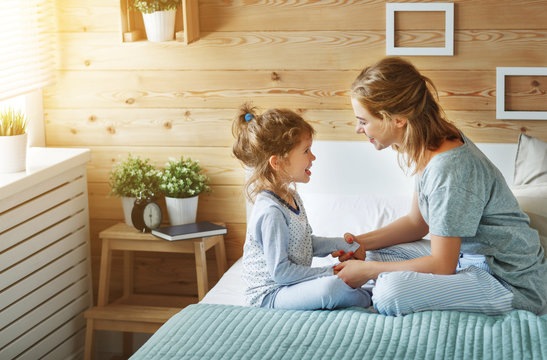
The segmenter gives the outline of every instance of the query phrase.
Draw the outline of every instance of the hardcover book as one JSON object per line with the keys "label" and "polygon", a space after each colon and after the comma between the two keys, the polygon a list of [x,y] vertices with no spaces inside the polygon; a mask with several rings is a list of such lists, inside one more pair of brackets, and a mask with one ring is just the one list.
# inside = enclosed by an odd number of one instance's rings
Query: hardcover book
{"label": "hardcover book", "polygon": [[171,226],[152,229],[151,234],[170,241],[181,240],[194,238],[207,237],[218,235],[226,234],[228,230],[224,227],[210,222],[200,222],[188,224]]}

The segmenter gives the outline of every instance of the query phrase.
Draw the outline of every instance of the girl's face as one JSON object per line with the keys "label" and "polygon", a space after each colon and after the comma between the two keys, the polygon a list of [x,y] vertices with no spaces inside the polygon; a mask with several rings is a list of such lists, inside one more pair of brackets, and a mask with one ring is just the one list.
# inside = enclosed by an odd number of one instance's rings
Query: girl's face
{"label": "girl's face", "polygon": [[305,183],[309,182],[311,174],[310,170],[312,163],[316,158],[311,151],[312,139],[310,135],[304,135],[298,145],[297,145],[289,152],[285,169],[284,169],[292,181],[301,183]]}
{"label": "girl's face", "polygon": [[387,122],[385,122],[380,118],[373,116],[358,100],[351,98],[353,108],[356,119],[356,132],[361,133],[366,135],[377,150],[381,150],[395,144],[399,144],[405,131],[399,125],[399,120],[391,119]]}

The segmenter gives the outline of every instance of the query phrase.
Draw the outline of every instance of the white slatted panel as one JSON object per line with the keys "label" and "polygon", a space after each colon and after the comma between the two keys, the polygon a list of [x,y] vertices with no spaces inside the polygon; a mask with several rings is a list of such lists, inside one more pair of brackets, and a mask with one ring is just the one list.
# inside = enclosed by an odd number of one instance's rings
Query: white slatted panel
{"label": "white slatted panel", "polygon": [[0,209],[0,359],[31,359],[46,358],[55,359],[76,358],[82,355],[85,334],[85,321],[82,313],[92,305],[91,280],[89,249],[89,222],[87,189],[85,166],[81,165],[56,175],[3,200]]}

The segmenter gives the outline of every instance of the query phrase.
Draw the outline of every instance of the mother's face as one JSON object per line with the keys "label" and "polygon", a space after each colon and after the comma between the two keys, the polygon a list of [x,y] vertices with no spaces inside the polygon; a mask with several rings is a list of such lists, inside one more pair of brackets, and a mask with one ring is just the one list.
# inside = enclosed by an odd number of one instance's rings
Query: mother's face
{"label": "mother's face", "polygon": [[356,99],[352,98],[351,100],[356,120],[356,132],[362,134],[366,135],[377,150],[381,150],[394,144],[398,144],[402,138],[404,131],[404,127],[399,126],[400,118],[395,118],[385,121],[378,117],[374,116]]}

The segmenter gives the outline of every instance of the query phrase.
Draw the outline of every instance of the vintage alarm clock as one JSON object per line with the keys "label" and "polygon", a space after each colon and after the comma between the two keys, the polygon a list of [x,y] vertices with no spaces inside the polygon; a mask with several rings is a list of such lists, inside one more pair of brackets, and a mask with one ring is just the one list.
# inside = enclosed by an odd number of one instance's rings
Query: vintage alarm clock
{"label": "vintage alarm clock", "polygon": [[140,231],[145,232],[149,232],[153,229],[159,227],[162,221],[162,212],[161,208],[155,200],[156,199],[148,197],[146,198],[136,199],[131,213],[131,217],[134,227]]}

